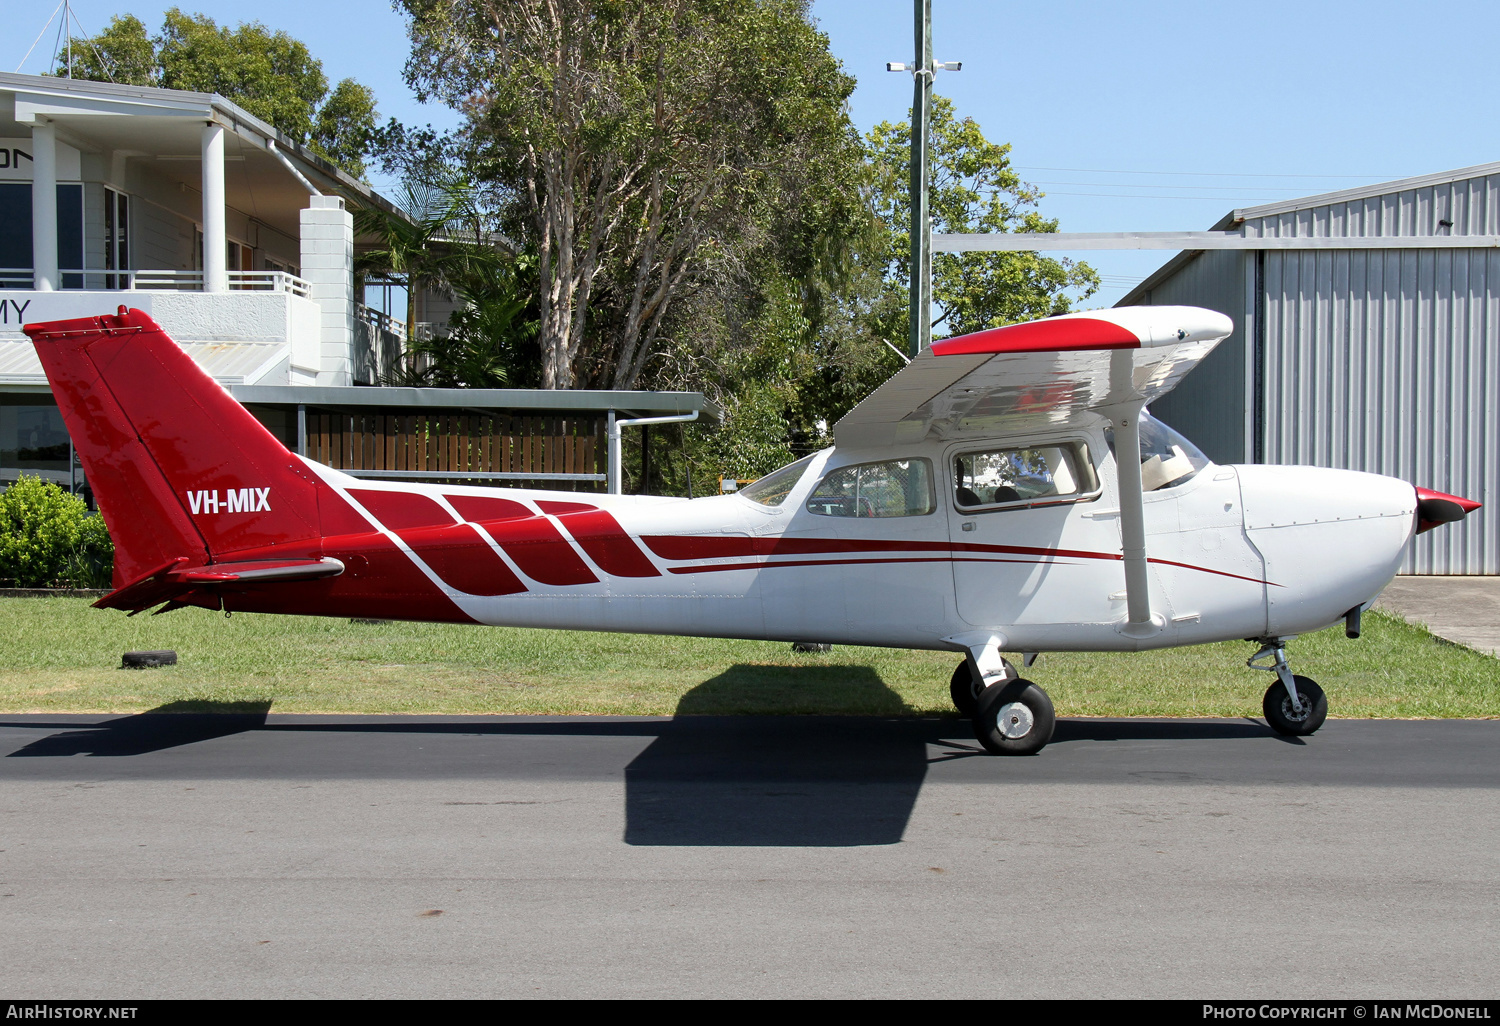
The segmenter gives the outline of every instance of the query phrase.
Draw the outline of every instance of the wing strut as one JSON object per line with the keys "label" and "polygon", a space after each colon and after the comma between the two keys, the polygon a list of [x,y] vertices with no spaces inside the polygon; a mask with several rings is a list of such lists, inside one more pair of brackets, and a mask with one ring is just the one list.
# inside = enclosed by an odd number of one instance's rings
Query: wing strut
{"label": "wing strut", "polygon": [[1100,409],[1096,411],[1110,419],[1115,439],[1115,460],[1120,509],[1123,566],[1126,586],[1127,621],[1118,628],[1126,636],[1145,637],[1158,633],[1166,622],[1151,612],[1144,518],[1143,489],[1141,473],[1139,428],[1144,402],[1137,400]]}

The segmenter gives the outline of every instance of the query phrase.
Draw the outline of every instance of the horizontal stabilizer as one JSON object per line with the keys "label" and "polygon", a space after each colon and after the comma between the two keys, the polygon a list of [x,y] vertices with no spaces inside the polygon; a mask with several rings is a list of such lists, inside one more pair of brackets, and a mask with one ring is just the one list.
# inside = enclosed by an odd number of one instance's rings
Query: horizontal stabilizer
{"label": "horizontal stabilizer", "polygon": [[341,561],[331,558],[240,561],[184,567],[188,557],[180,557],[150,571],[138,579],[102,597],[94,603],[94,607],[126,609],[137,612],[164,601],[176,600],[195,590],[235,583],[261,583],[317,580],[339,575],[346,569]]}
{"label": "horizontal stabilizer", "polygon": [[155,567],[102,597],[93,603],[94,608],[114,608],[138,611],[164,600],[182,589],[180,583],[169,581],[167,576],[170,571],[190,559],[186,556],[179,556]]}
{"label": "horizontal stabilizer", "polygon": [[316,560],[276,560],[229,562],[171,572],[168,576],[191,584],[206,585],[238,581],[253,582],[314,580],[337,576],[346,569],[342,561],[329,557]]}

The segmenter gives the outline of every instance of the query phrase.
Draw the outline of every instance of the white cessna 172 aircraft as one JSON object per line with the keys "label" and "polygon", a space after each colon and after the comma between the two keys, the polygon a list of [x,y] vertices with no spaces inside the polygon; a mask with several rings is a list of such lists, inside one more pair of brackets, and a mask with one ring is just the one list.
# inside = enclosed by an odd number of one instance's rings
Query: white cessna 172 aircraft
{"label": "white cessna 172 aircraft", "polygon": [[1284,647],[1291,638],[1344,619],[1357,636],[1360,614],[1395,575],[1414,532],[1462,518],[1479,504],[1371,474],[1306,467],[1213,465],[1191,443],[1145,412],[1233,329],[1228,317],[1187,306],[1123,308],[1060,316],[936,342],[835,425],[835,444],[731,494],[692,500],[359,480],[290,453],[142,312],[121,307],[117,315],[27,325],[116,545],[115,589],[96,606],[162,612],[191,604],[215,609],[944,649],[964,654],[952,680],[952,697],[990,753],[1034,754],[1050,740],[1055,716],[1048,696],[1001,655],[1055,650],[1135,650],[1249,638],[1260,646],[1249,665],[1276,673],[1262,705],[1271,728],[1288,735],[1312,734],[1327,716],[1326,698],[1313,680],[1290,673]]}

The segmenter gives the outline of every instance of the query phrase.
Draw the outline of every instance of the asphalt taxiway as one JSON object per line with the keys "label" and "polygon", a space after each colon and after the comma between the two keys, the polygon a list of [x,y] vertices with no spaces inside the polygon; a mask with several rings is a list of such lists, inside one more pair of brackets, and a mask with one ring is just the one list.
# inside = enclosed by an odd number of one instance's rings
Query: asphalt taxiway
{"label": "asphalt taxiway", "polygon": [[1500,756],[1500,722],[1332,720],[1309,740],[1279,739],[1257,720],[1061,720],[1054,742],[1034,759],[983,756],[961,719],[352,717],[281,716],[254,709],[233,715],[0,716],[0,992],[12,997],[347,996],[743,996],[1493,998],[1500,990]]}

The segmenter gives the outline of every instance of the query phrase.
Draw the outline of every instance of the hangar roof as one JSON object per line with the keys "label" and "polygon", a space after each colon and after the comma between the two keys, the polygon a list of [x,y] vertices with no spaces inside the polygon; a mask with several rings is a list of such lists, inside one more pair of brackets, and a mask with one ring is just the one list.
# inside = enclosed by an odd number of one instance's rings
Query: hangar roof
{"label": "hangar roof", "polygon": [[1500,174],[1500,162],[1493,162],[1459,169],[1369,185],[1245,208],[1238,208],[1229,212],[1213,226],[1213,230],[1229,230],[1246,221],[1325,205],[1357,201],[1384,195]]}

